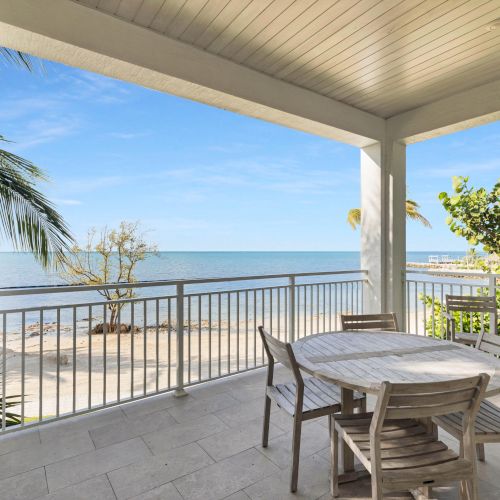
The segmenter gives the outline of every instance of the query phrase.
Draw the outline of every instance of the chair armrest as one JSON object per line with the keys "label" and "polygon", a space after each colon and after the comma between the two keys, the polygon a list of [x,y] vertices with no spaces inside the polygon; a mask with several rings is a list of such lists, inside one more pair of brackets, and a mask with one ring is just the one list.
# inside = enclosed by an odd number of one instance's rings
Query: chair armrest
{"label": "chair armrest", "polygon": [[444,311],[443,314],[443,316],[447,318],[450,321],[455,322],[455,318],[450,313],[446,311]]}

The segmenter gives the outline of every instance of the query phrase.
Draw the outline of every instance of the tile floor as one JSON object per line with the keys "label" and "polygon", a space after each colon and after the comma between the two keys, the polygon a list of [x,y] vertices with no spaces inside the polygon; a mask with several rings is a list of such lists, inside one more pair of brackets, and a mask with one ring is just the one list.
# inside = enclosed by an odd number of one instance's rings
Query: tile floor
{"label": "tile floor", "polygon": [[[303,428],[299,485],[297,494],[289,494],[289,468],[291,453],[291,419],[277,408],[273,408],[269,447],[264,450],[260,445],[265,371],[259,370],[187,389],[190,395],[177,399],[171,394],[155,397],[87,415],[0,437],[0,500],[48,499],[53,500],[106,500],[110,499],[167,500],[329,499],[329,443],[326,419],[307,422]],[[480,500],[500,499],[500,444],[486,446],[487,462],[479,465]],[[370,498],[370,481],[366,479],[341,487],[341,498],[348,499]],[[445,499],[457,498],[456,487],[435,489],[432,498]],[[410,498],[407,494],[396,495],[390,498]],[[283,378],[285,373],[279,369],[276,376]]]}

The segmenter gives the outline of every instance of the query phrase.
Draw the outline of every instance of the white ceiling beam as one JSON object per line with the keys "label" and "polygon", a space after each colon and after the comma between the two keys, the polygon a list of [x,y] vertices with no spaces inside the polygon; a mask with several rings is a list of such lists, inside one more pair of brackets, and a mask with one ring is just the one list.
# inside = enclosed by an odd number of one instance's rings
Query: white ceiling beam
{"label": "white ceiling beam", "polygon": [[361,147],[383,139],[385,132],[385,121],[379,117],[255,71],[162,35],[68,0],[1,0],[0,5],[0,44],[30,53],[37,56],[99,73],[229,110]]}
{"label": "white ceiling beam", "polygon": [[408,144],[417,142],[492,122],[500,119],[500,79],[463,92],[458,93],[434,102],[392,117],[387,120],[387,132],[389,137]]}

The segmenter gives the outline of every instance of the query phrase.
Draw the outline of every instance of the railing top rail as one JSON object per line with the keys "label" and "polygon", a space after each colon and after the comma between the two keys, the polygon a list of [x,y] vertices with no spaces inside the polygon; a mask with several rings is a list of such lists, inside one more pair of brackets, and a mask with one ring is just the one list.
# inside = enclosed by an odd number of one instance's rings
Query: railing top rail
{"label": "railing top rail", "polygon": [[444,271],[429,269],[418,269],[408,268],[403,271],[407,274],[419,274],[435,276],[453,277],[470,278],[477,278],[486,279],[494,277],[500,280],[500,274],[482,272],[480,271],[474,271],[458,269],[456,270]]}
{"label": "railing top rail", "polygon": [[298,277],[321,276],[355,274],[367,274],[367,270],[345,270],[341,271],[330,271],[282,274],[254,275],[246,276],[228,277],[201,278],[178,280],[159,280],[143,281],[132,283],[112,283],[100,285],[58,285],[48,286],[44,285],[27,287],[10,287],[0,288],[0,297],[5,296],[15,296],[57,293],[79,292],[114,289],[119,288],[138,288],[202,284],[244,281]]}

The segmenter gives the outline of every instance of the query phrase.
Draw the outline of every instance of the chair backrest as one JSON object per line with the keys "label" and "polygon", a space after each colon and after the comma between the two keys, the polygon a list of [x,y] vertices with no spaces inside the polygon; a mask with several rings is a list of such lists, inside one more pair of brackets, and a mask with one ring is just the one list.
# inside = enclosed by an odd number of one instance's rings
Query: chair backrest
{"label": "chair backrest", "polygon": [[477,297],[473,296],[468,296],[446,295],[446,307],[448,312],[453,311],[465,312],[492,313],[496,315],[497,309],[496,300],[496,296],[481,296]]}
{"label": "chair backrest", "polygon": [[267,333],[261,325],[258,329],[271,367],[276,361],[282,364],[292,372],[297,382],[302,383],[303,381],[292,347],[289,343],[285,343],[273,337],[268,332]]}
{"label": "chair backrest", "polygon": [[376,330],[385,331],[399,331],[397,319],[395,313],[384,313],[380,314],[347,315],[341,315],[342,328],[344,331],[371,330],[378,331]]}
{"label": "chair backrest", "polygon": [[383,382],[378,398],[370,430],[376,434],[381,432],[384,420],[415,418],[428,418],[463,411],[466,417],[470,416],[475,417],[489,380],[489,375],[481,374],[477,376],[462,379],[425,383],[395,383]]}
{"label": "chair backrest", "polygon": [[475,346],[478,349],[484,352],[495,355],[500,355],[500,336],[495,334],[489,334],[485,333],[483,329],[479,334]]}
{"label": "chair backrest", "polygon": [[[484,328],[485,324],[484,319],[484,314],[487,313],[494,318],[490,324],[497,324],[497,311],[496,296],[481,296],[477,297],[471,296],[446,295],[446,308],[447,312],[459,312],[471,314],[473,313],[477,313],[481,314],[481,332],[484,332]],[[471,322],[471,333],[472,331],[472,320]],[[497,332],[489,332],[493,334]]]}

